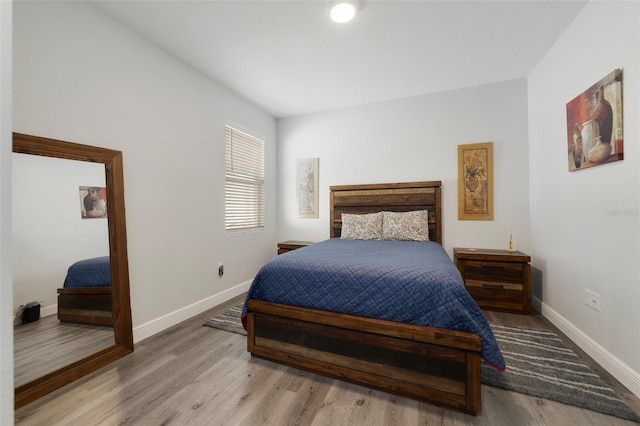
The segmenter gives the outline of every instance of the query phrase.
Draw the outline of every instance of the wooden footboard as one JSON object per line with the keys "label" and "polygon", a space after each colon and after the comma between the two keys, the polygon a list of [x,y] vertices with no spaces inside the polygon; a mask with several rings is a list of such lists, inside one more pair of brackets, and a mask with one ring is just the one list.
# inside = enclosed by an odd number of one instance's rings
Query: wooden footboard
{"label": "wooden footboard", "polygon": [[113,326],[112,299],[112,292],[111,287],[87,287],[85,288],[60,288],[57,290],[58,294],[58,321],[91,325]]}
{"label": "wooden footboard", "polygon": [[252,355],[335,378],[359,384],[475,415],[481,409],[480,388],[480,338],[475,334],[367,318],[291,306],[256,300],[248,300],[248,350]]}

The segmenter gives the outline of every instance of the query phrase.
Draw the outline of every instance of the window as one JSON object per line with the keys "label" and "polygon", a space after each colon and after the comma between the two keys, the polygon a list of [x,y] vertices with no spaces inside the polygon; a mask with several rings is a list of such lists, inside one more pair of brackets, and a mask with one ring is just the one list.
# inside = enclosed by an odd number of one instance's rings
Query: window
{"label": "window", "polygon": [[226,231],[244,230],[264,227],[265,220],[264,197],[264,142],[225,124],[225,227]]}

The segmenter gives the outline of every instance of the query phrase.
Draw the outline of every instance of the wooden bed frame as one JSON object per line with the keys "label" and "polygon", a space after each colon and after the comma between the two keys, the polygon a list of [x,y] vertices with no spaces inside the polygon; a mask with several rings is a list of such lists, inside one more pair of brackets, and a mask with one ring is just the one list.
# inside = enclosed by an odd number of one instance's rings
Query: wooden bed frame
{"label": "wooden bed frame", "polygon": [[107,287],[62,288],[57,289],[58,297],[58,321],[65,322],[89,325],[113,326],[112,290],[111,285]]}
{"label": "wooden bed frame", "polygon": [[[481,344],[479,335],[431,327],[393,322],[261,301],[251,299],[247,303],[248,350],[252,355],[335,378],[359,384],[475,415],[481,410],[480,377]],[[430,239],[442,244],[441,197],[441,182],[426,182],[334,186],[330,187],[330,237],[340,237],[341,215],[345,213],[370,213],[380,211],[396,211],[429,210]]]}

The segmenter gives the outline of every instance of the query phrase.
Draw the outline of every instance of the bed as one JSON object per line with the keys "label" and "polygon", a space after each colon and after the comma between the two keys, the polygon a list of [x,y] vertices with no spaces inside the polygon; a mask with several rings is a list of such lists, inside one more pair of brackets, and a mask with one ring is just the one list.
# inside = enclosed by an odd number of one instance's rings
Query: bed
{"label": "bed", "polygon": [[58,321],[90,325],[113,326],[111,278],[109,256],[98,257],[80,260],[69,267],[63,286],[57,290],[58,296]]}
{"label": "bed", "polygon": [[[254,356],[438,405],[475,415],[480,411],[480,363],[482,358],[497,369],[504,369],[504,361],[486,319],[464,287],[459,273],[442,247],[441,186],[439,181],[335,186],[330,187],[330,239],[274,258],[261,268],[248,292],[242,318],[247,330],[247,349]],[[341,238],[343,219],[352,220],[354,214],[371,216],[380,211],[393,212],[426,212],[430,241],[360,241]],[[433,296],[418,294],[415,283],[428,278]],[[394,272],[410,280],[394,284],[386,278]],[[434,297],[434,308],[424,309],[423,297]],[[387,244],[404,247],[405,253],[397,252]],[[381,281],[381,287],[367,287],[373,281]],[[350,255],[357,252],[367,253],[359,258]],[[437,269],[427,258],[437,259]],[[323,263],[330,268],[318,272]],[[332,298],[337,304],[325,305]],[[334,290],[340,290],[340,297],[335,296]],[[314,296],[305,299],[307,293]]]}

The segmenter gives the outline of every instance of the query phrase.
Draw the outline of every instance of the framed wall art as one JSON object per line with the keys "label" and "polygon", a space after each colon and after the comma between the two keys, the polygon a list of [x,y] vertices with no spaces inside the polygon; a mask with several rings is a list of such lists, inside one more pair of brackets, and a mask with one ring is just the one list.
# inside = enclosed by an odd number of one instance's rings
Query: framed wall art
{"label": "framed wall art", "polygon": [[616,69],[610,73],[585,91],[566,104],[568,167],[569,171],[575,171],[621,160],[623,159],[623,128],[622,97],[622,70]]}
{"label": "framed wall art", "polygon": [[81,215],[82,219],[107,218],[106,189],[105,187],[98,187],[80,186],[79,190],[81,210]]}
{"label": "framed wall art", "polygon": [[493,142],[458,145],[458,220],[493,220]]}
{"label": "framed wall art", "polygon": [[297,202],[297,209],[298,217],[303,218],[318,218],[318,166],[319,162],[318,158],[310,158],[306,159],[301,159],[297,160],[296,178]]}

